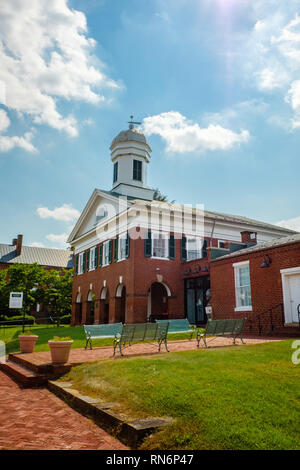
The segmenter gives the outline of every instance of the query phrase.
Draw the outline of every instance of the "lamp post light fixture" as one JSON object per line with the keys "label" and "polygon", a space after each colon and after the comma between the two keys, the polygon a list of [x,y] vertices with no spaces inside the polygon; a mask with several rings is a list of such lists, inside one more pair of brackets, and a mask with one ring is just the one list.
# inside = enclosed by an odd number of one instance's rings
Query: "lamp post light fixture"
{"label": "lamp post light fixture", "polygon": [[272,262],[272,260],[268,254],[265,254],[264,257],[263,261],[261,265],[261,268],[265,268],[269,267]]}

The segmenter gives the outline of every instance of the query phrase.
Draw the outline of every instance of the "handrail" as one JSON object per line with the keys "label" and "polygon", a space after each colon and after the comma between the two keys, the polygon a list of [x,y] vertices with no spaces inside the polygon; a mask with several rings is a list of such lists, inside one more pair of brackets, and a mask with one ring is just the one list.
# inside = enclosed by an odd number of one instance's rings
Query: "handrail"
{"label": "handrail", "polygon": [[281,312],[282,316],[281,317],[282,327],[284,323],[283,314],[283,303],[280,303],[272,307],[267,310],[256,315],[256,319],[258,319],[258,325],[259,335],[261,336],[262,334],[263,326],[261,322],[262,315],[263,316],[264,316],[269,313],[270,317],[270,323],[271,328],[268,334],[274,331],[275,327],[274,323],[273,322],[273,316],[274,310],[278,308],[279,307],[281,308]]}

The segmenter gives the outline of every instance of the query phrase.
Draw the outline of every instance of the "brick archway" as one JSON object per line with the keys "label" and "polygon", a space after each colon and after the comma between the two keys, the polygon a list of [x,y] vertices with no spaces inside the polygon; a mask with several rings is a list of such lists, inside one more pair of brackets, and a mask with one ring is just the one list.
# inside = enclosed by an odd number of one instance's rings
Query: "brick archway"
{"label": "brick archway", "polygon": [[168,297],[171,296],[170,290],[164,283],[158,282],[153,282],[148,292],[148,307],[147,316],[149,321],[153,321],[157,319],[167,318],[167,315],[163,315],[168,312]]}
{"label": "brick archway", "polygon": [[103,287],[101,290],[100,295],[100,323],[109,323],[109,299],[110,301],[109,291],[107,287]]}
{"label": "brick archway", "polygon": [[126,321],[126,288],[124,284],[119,284],[116,290],[115,314],[115,322],[120,322],[125,323]]}

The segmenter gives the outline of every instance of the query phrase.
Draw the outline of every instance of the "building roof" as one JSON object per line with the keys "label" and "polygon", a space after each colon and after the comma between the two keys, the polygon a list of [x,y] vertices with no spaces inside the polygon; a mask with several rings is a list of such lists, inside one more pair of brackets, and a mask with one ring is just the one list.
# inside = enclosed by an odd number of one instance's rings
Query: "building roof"
{"label": "building roof", "polygon": [[111,146],[112,147],[118,143],[122,142],[133,141],[146,144],[149,146],[149,144],[144,134],[140,131],[134,128],[131,128],[120,132],[113,140]]}
{"label": "building roof", "polygon": [[29,264],[36,263],[42,266],[58,267],[63,268],[73,268],[73,253],[68,250],[64,250],[38,247],[22,246],[21,254],[19,256],[16,251],[16,246],[12,245],[4,244],[0,244],[0,263],[4,263],[13,264],[11,263]]}
{"label": "building roof", "polygon": [[[261,251],[278,247],[282,246],[296,243],[300,243],[300,233],[296,233],[285,237],[276,238],[270,241],[264,242],[259,243],[250,247],[246,248],[227,254],[223,256],[219,257],[212,262],[223,259],[250,254],[254,252]],[[300,250],[300,245],[299,248]]]}
{"label": "building roof", "polygon": [[[242,216],[222,213],[213,211],[204,210],[204,217],[214,219],[219,222],[228,222],[242,224],[251,226],[251,230],[253,230],[253,227],[260,228],[265,229],[263,230],[269,229],[273,231],[275,230],[282,233],[287,234],[295,234],[296,232],[292,230],[276,225],[260,221]],[[164,202],[155,200],[151,201],[144,200],[143,202],[146,204],[152,204],[161,208],[166,207],[170,209],[174,208],[182,209],[183,205],[181,204]],[[196,212],[196,208],[193,208],[193,212]],[[141,202],[139,199],[137,202]]]}

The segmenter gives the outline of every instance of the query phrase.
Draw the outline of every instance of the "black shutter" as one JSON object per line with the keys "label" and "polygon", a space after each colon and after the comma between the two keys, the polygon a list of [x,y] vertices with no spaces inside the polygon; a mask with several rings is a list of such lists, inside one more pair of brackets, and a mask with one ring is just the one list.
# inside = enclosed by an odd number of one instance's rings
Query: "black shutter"
{"label": "black shutter", "polygon": [[78,267],[79,259],[79,255],[77,255],[75,259],[75,272],[77,276],[78,273]]}
{"label": "black shutter", "polygon": [[109,242],[109,265],[112,261],[112,243],[113,243],[111,239]]}
{"label": "black shutter", "polygon": [[97,246],[95,247],[94,258],[94,264],[96,270],[98,263],[98,253],[99,247]]}
{"label": "black shutter", "polygon": [[87,256],[86,261],[87,268],[86,269],[88,273],[90,266],[90,250],[86,252],[86,258]]}
{"label": "black shutter", "polygon": [[182,261],[186,261],[187,259],[186,241],[186,237],[183,236],[181,240],[181,259]]}
{"label": "black shutter", "polygon": [[83,263],[82,272],[84,273],[86,269],[86,252],[84,252],[83,255]]}
{"label": "black shutter", "polygon": [[103,244],[101,244],[99,248],[99,266],[101,267],[103,263]]}
{"label": "black shutter", "polygon": [[170,235],[169,242],[169,259],[170,259],[174,260],[175,258],[175,240],[174,235]]}
{"label": "black shutter", "polygon": [[125,254],[126,258],[128,258],[130,253],[130,239],[129,232],[127,232],[126,243],[126,249]]}
{"label": "black shutter", "polygon": [[145,257],[151,257],[152,253],[152,245],[151,232],[149,231],[148,230],[147,237],[145,240],[144,251]]}
{"label": "black shutter", "polygon": [[119,240],[117,236],[114,241],[114,262],[117,262],[118,260],[118,244]]}
{"label": "black shutter", "polygon": [[203,241],[202,250],[202,257],[205,258],[208,256],[207,247],[208,243],[207,240],[205,240]]}

